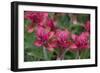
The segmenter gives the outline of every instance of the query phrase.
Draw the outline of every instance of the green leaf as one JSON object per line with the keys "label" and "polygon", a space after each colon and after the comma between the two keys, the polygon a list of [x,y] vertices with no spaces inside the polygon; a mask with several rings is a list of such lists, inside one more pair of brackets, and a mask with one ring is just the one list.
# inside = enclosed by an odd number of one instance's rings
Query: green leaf
{"label": "green leaf", "polygon": [[66,59],[75,59],[76,58],[76,54],[77,53],[68,51],[67,53],[66,51],[65,58]]}
{"label": "green leaf", "polygon": [[79,24],[73,25],[72,23],[69,28],[70,31],[75,34],[79,34],[85,31],[84,27]]}
{"label": "green leaf", "polygon": [[90,49],[84,49],[86,50],[82,50],[80,54],[80,59],[89,59],[90,57]]}
{"label": "green leaf", "polygon": [[29,20],[25,19],[24,22],[24,24],[25,26],[30,24],[31,22]]}
{"label": "green leaf", "polygon": [[70,24],[70,20],[69,16],[65,15],[61,16],[60,15],[58,22],[58,26],[62,28],[68,28],[68,27]]}
{"label": "green leaf", "polygon": [[31,48],[33,45],[34,40],[35,42],[36,37],[34,33],[28,33],[26,30],[24,33],[24,44],[25,48]]}
{"label": "green leaf", "polygon": [[52,60],[54,56],[54,53],[53,55],[54,52],[48,52],[48,56],[47,54],[48,58],[48,60]]}
{"label": "green leaf", "polygon": [[82,23],[85,23],[90,17],[90,15],[88,14],[79,14],[77,17],[78,21]]}

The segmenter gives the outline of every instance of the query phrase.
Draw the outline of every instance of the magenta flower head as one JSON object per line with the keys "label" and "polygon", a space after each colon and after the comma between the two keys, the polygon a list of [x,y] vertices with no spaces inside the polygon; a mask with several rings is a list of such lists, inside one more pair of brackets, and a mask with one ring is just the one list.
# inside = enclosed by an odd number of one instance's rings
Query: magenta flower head
{"label": "magenta flower head", "polygon": [[[49,32],[46,31],[45,28],[44,28],[40,26],[39,26],[36,32],[37,41],[36,39],[35,45],[39,47],[43,45],[45,43],[46,43],[49,38]],[[41,43],[40,44],[40,42],[41,42]]]}
{"label": "magenta flower head", "polygon": [[79,35],[72,34],[72,36],[73,44],[69,47],[73,50],[78,50],[85,49],[89,48],[89,33],[87,32],[83,32]]}
{"label": "magenta flower head", "polygon": [[27,30],[29,33],[33,32],[36,26],[43,26],[45,24],[46,20],[48,17],[48,13],[35,12],[27,11],[29,12],[25,12],[24,18],[30,21],[32,23],[28,25]]}
{"label": "magenta flower head", "polygon": [[51,29],[49,30],[54,31],[56,28],[55,21],[51,19],[48,18],[47,21],[46,28]]}
{"label": "magenta flower head", "polygon": [[25,11],[24,16],[24,18],[31,21],[33,19],[34,13],[31,11]]}
{"label": "magenta flower head", "polygon": [[69,44],[69,34],[68,30],[57,30],[56,35],[57,40],[58,44],[59,47],[62,48],[68,48]]}
{"label": "magenta flower head", "polygon": [[44,13],[38,12],[27,11],[26,13],[25,11],[24,18],[29,20],[33,23],[41,24],[42,21],[43,23],[44,19],[46,19],[48,17],[48,13]]}
{"label": "magenta flower head", "polygon": [[35,46],[40,47],[42,46],[46,48],[50,51],[53,51],[54,47],[56,47],[56,40],[54,38],[53,40],[54,32],[48,31],[43,27],[39,26],[36,32],[36,37],[37,39],[34,43]]}

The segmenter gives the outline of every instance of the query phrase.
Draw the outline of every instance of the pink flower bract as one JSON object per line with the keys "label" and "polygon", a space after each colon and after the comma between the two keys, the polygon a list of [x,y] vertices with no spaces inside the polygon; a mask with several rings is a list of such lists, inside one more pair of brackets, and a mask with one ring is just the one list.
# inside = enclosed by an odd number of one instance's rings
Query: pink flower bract
{"label": "pink flower bract", "polygon": [[36,35],[37,39],[34,43],[34,45],[38,47],[43,46],[49,50],[49,51],[53,51],[53,50],[56,45],[56,41],[53,39],[52,38],[54,34],[54,32],[46,31],[46,29],[40,26],[39,26],[36,32]]}
{"label": "pink flower bract", "polygon": [[68,48],[69,44],[69,32],[66,30],[57,30],[56,37],[58,42],[58,46],[61,48]]}
{"label": "pink flower bract", "polygon": [[89,33],[87,32],[82,32],[80,35],[72,34],[72,39],[74,43],[72,44],[70,48],[78,50],[79,49],[84,49],[89,48]]}

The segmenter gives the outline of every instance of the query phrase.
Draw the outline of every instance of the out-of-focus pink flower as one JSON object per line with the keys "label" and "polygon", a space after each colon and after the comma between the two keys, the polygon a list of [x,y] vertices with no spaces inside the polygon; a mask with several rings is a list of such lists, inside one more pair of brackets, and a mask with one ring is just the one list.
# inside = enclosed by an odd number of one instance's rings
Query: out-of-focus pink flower
{"label": "out-of-focus pink flower", "polygon": [[88,32],[90,32],[90,21],[87,21],[85,25],[85,30]]}
{"label": "out-of-focus pink flower", "polygon": [[49,32],[45,30],[46,29],[40,26],[37,28],[36,35],[37,39],[43,41],[43,42],[49,39]]}
{"label": "out-of-focus pink flower", "polygon": [[48,15],[48,13],[44,12],[45,13],[38,12],[26,11],[24,15],[24,18],[30,20],[34,25],[35,23],[39,25],[43,25],[44,21],[47,19]]}
{"label": "out-of-focus pink flower", "polygon": [[48,18],[47,22],[46,27],[51,30],[55,30],[55,21],[51,19]]}
{"label": "out-of-focus pink flower", "polygon": [[69,32],[66,30],[57,30],[56,35],[57,40],[58,44],[59,47],[62,48],[68,48],[70,44],[69,37]]}
{"label": "out-of-focus pink flower", "polygon": [[33,16],[33,12],[31,11],[25,11],[24,14],[24,18],[30,20],[32,20],[34,15]]}
{"label": "out-of-focus pink flower", "polygon": [[34,43],[35,46],[40,47],[42,46],[46,48],[50,51],[52,51],[54,48],[56,43],[54,39],[52,39],[52,38],[54,34],[54,32],[46,31],[44,27],[39,26],[36,32],[36,35],[37,39]]}
{"label": "out-of-focus pink flower", "polygon": [[44,12],[45,13],[39,13],[39,15],[38,16],[40,21],[39,21],[38,25],[44,26],[48,18],[48,13]]}
{"label": "out-of-focus pink flower", "polygon": [[83,32],[79,35],[72,34],[72,36],[73,44],[69,47],[74,50],[78,50],[81,49],[79,50],[89,48],[89,33],[87,32]]}
{"label": "out-of-focus pink flower", "polygon": [[27,26],[28,28],[27,29],[29,33],[33,32],[35,27],[38,26],[43,26],[45,24],[48,17],[48,13],[44,12],[45,13],[38,12],[26,11],[24,15],[24,18],[30,21],[32,23]]}

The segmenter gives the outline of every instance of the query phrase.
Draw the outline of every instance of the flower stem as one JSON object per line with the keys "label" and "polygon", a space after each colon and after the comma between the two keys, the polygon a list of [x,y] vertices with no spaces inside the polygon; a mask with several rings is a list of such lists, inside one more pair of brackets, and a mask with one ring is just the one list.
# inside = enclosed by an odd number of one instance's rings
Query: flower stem
{"label": "flower stem", "polygon": [[67,49],[65,49],[62,54],[61,56],[61,60],[63,60],[66,52],[69,50]]}
{"label": "flower stem", "polygon": [[47,51],[45,47],[43,47],[43,51],[44,59],[47,60],[48,60]]}
{"label": "flower stem", "polygon": [[57,60],[63,60],[66,52],[69,50],[67,49],[63,49],[65,50],[62,50],[60,54],[57,58]]}
{"label": "flower stem", "polygon": [[79,50],[75,53],[78,53],[76,55],[76,59],[80,59],[80,51]]}

